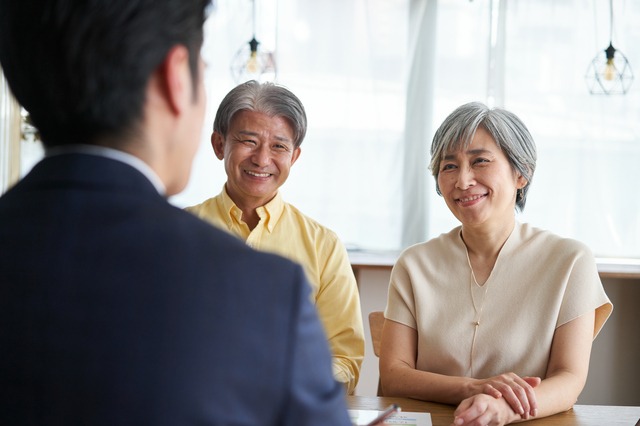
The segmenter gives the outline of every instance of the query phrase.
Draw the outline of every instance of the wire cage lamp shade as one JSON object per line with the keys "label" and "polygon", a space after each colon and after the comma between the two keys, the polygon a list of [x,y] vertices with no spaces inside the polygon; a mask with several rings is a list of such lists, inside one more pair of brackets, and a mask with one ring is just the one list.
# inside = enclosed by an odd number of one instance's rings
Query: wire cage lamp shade
{"label": "wire cage lamp shade", "polygon": [[634,77],[629,61],[621,51],[617,50],[610,43],[609,47],[597,55],[591,62],[587,71],[586,78],[588,87],[591,94],[626,94],[632,84]]}
{"label": "wire cage lamp shade", "polygon": [[607,48],[598,52],[589,65],[585,77],[589,90],[591,94],[603,94],[607,95],[618,94],[626,94],[632,84],[634,77],[630,63],[624,54],[613,46],[612,40],[613,26],[613,11],[612,0],[610,0],[610,42]]}
{"label": "wire cage lamp shade", "polygon": [[248,80],[267,81],[274,81],[277,74],[276,62],[274,53],[260,48],[260,43],[256,38],[256,9],[255,0],[252,0],[253,14],[253,38],[248,42],[243,44],[233,57],[230,68],[232,76],[237,84]]}
{"label": "wire cage lamp shade", "polygon": [[275,57],[274,53],[258,49],[259,42],[254,38],[239,49],[232,60],[231,65],[231,73],[237,84],[248,80],[267,81],[274,81],[277,73]]}

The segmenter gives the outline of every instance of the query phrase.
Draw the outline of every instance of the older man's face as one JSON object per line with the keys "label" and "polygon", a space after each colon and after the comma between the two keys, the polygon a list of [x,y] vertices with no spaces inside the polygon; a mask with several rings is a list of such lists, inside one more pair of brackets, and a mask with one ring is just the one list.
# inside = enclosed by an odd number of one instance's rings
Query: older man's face
{"label": "older man's face", "polygon": [[289,175],[290,169],[300,155],[300,148],[294,147],[294,134],[291,126],[285,118],[277,116],[271,117],[265,114],[251,111],[241,111],[235,115],[227,135],[223,138],[221,134],[215,133],[212,137],[212,143],[216,154],[219,159],[224,160],[225,169],[228,178],[226,186],[228,194],[241,209],[248,207],[255,208],[268,203],[276,194],[279,187],[284,184]]}

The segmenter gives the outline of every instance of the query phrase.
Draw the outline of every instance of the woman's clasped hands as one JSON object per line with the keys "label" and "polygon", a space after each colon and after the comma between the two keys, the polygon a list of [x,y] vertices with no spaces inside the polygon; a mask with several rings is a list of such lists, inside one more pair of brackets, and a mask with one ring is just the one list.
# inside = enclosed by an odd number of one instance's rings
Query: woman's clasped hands
{"label": "woman's clasped hands", "polygon": [[463,400],[458,406],[454,414],[453,426],[483,426],[487,425],[498,426],[504,425],[521,419],[525,420],[537,416],[537,403],[534,388],[539,385],[542,380],[538,377],[521,377],[514,373],[507,373],[485,379],[474,380],[471,386],[471,396]]}

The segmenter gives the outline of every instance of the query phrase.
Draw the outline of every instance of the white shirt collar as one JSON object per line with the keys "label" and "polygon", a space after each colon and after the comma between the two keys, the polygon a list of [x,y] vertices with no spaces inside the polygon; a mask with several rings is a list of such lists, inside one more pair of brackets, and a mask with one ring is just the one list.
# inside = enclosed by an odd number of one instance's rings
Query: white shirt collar
{"label": "white shirt collar", "polygon": [[47,149],[46,154],[47,157],[56,155],[76,153],[92,155],[108,158],[127,164],[139,171],[152,183],[160,195],[166,196],[166,187],[158,175],[149,165],[139,158],[123,151],[98,145],[80,145],[73,145],[58,147]]}

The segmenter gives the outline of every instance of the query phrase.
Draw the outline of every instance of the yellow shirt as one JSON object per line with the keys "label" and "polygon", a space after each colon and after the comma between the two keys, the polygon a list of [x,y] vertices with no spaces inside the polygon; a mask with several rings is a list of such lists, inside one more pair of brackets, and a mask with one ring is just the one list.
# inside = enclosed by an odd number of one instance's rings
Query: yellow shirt
{"label": "yellow shirt", "polygon": [[324,327],[333,356],[333,370],[336,380],[345,384],[348,393],[353,393],[359,377],[359,372],[364,355],[364,335],[358,289],[353,271],[345,248],[334,232],[301,213],[298,209],[283,201],[279,193],[269,203],[257,209],[261,222],[251,231],[246,223],[242,221],[242,212],[224,190],[218,196],[211,198],[200,204],[186,209],[212,224],[241,238],[250,246],[256,249],[275,253],[288,258],[302,265],[312,287],[312,296]]}

